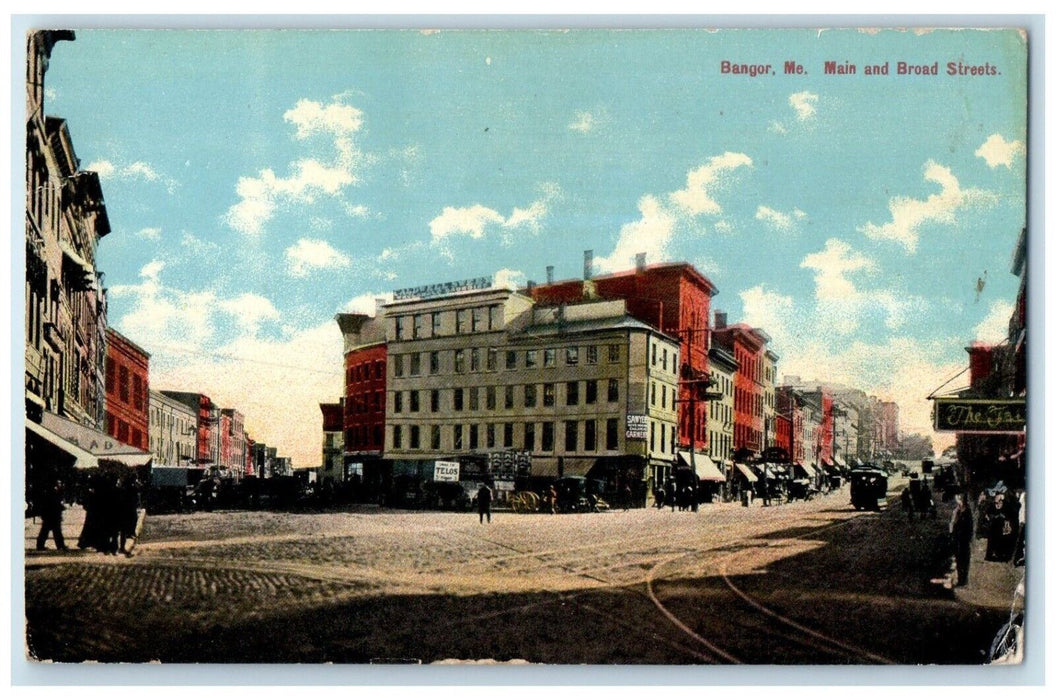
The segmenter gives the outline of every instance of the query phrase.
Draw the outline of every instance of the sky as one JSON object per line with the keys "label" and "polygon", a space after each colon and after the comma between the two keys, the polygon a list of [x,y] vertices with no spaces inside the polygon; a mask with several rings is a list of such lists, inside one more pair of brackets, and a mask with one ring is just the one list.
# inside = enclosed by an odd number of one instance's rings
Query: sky
{"label": "sky", "polygon": [[[56,45],[46,78],[45,113],[66,119],[82,168],[99,173],[113,231],[98,245],[97,262],[109,289],[109,323],[151,353],[151,388],[196,390],[244,413],[248,432],[304,467],[321,463],[321,402],[336,402],[342,393],[341,337],[333,316],[346,310],[368,311],[392,289],[486,276],[503,285],[543,280],[549,264],[559,279],[581,276],[583,250],[593,249],[597,272],[627,269],[640,251],[652,262],[688,260],[718,287],[712,308],[767,331],[780,358],[778,373],[847,384],[900,404],[903,431],[930,433],[930,393],[966,367],[969,342],[1003,340],[1020,281],[1009,270],[1026,211],[1026,40],[1018,31],[751,30],[702,31],[269,31],[77,30],[77,40]],[[899,62],[938,68],[939,75],[896,75]],[[947,62],[983,67],[980,75],[947,75]],[[825,60],[858,67],[855,75],[824,74]],[[864,75],[865,66],[886,64],[888,75]],[[784,74],[785,61],[795,61],[804,72]],[[963,375],[944,388],[964,386]]]}

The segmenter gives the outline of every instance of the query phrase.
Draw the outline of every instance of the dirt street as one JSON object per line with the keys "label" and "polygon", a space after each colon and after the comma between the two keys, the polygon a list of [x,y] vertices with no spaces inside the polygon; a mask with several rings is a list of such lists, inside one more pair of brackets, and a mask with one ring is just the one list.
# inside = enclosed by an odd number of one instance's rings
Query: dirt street
{"label": "dirt street", "polygon": [[487,659],[583,664],[813,663],[830,664],[979,663],[1000,621],[1001,612],[968,607],[928,581],[942,568],[938,539],[946,524],[944,508],[936,520],[911,523],[896,509],[874,514],[852,510],[846,489],[828,496],[771,507],[709,504],[696,513],[653,509],[560,515],[496,513],[491,524],[479,525],[476,514],[385,510],[367,506],[323,513],[223,512],[149,517],[136,558],[126,559],[85,552],[26,554],[27,641],[34,658],[60,661],[305,662],[437,661]]}

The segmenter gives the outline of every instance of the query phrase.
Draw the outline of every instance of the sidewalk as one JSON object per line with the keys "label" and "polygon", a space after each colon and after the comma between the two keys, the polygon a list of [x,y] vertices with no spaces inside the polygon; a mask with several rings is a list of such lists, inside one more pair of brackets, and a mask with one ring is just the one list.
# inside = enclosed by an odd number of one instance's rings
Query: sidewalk
{"label": "sidewalk", "polygon": [[967,585],[953,588],[954,597],[960,602],[971,605],[1006,610],[1011,610],[1014,603],[1021,609],[1023,605],[1023,599],[1014,600],[1017,585],[1024,580],[1025,566],[1014,567],[1010,562],[1001,562],[987,561],[985,557],[987,542],[986,538],[978,538],[973,541],[972,557]]}

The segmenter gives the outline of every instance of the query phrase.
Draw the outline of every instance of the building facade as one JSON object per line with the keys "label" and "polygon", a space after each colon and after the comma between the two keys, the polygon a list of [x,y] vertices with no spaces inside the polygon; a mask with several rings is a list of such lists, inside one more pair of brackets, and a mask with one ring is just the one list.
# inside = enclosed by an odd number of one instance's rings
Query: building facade
{"label": "building facade", "polygon": [[663,333],[679,340],[682,363],[679,369],[679,446],[687,450],[692,443],[696,451],[706,454],[708,449],[706,382],[708,376],[708,353],[711,346],[710,331],[711,298],[719,291],[708,279],[688,263],[664,263],[647,265],[644,254],[639,255],[636,269],[603,275],[593,275],[590,252],[585,253],[583,280],[568,280],[531,287],[527,293],[540,304],[550,305],[574,302],[592,298],[625,300],[630,315]]}
{"label": "building facade", "polygon": [[44,77],[56,42],[75,40],[73,31],[36,31],[27,36],[26,171],[25,401],[27,419],[39,423],[45,411],[100,430],[105,422],[104,362],[105,358],[106,296],[101,274],[95,267],[96,249],[100,239],[111,231],[97,174],[80,170],[66,120],[44,116]]}
{"label": "building facade", "polygon": [[162,394],[188,407],[196,416],[195,427],[196,433],[194,463],[200,466],[220,466],[220,410],[211,400],[208,396],[195,392],[187,392],[171,390],[161,390]]}
{"label": "building facade", "polygon": [[323,436],[322,443],[322,459],[318,478],[323,482],[340,483],[345,481],[344,464],[344,439],[343,401],[336,403],[326,403],[320,404],[322,419]]}
{"label": "building facade", "polygon": [[745,450],[758,456],[766,447],[766,415],[764,410],[767,394],[766,386],[767,348],[770,338],[764,331],[744,324],[727,325],[725,313],[717,312],[713,333],[713,343],[733,355],[738,364],[734,385],[734,451]]}
{"label": "building facade", "polygon": [[195,463],[197,427],[197,414],[184,404],[154,390],[148,392],[149,418],[149,448],[155,459],[155,464],[170,466],[189,466]]}
{"label": "building facade", "polygon": [[236,478],[240,478],[245,475],[247,440],[244,423],[244,417],[239,410],[231,408],[224,408],[220,409],[221,454],[220,465],[228,470]]}
{"label": "building facade", "polygon": [[398,462],[408,460],[428,461],[463,456],[516,452],[531,454],[532,477],[587,476],[604,480],[613,490],[627,484],[643,498],[648,479],[666,476],[677,451],[677,402],[679,346],[676,340],[629,316],[623,300],[537,307],[529,297],[513,291],[495,289],[398,302],[385,306],[388,355],[385,456]]}
{"label": "building facade", "polygon": [[106,404],[106,433],[124,444],[144,450],[149,450],[149,353],[112,328],[105,331],[107,340],[105,370]]}
{"label": "building facade", "polygon": [[719,346],[713,346],[709,351],[709,373],[713,382],[709,389],[710,393],[717,396],[710,400],[708,409],[709,453],[713,461],[727,471],[732,465],[734,422],[734,384],[738,366],[734,356]]}

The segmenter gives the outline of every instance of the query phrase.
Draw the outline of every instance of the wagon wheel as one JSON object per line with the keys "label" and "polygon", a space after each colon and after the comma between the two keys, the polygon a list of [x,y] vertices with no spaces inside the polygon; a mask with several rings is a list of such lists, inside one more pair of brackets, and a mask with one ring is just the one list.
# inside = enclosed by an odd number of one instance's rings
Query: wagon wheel
{"label": "wagon wheel", "polygon": [[511,497],[511,506],[514,512],[519,513],[526,513],[531,512],[532,508],[531,494],[527,492],[515,492]]}

